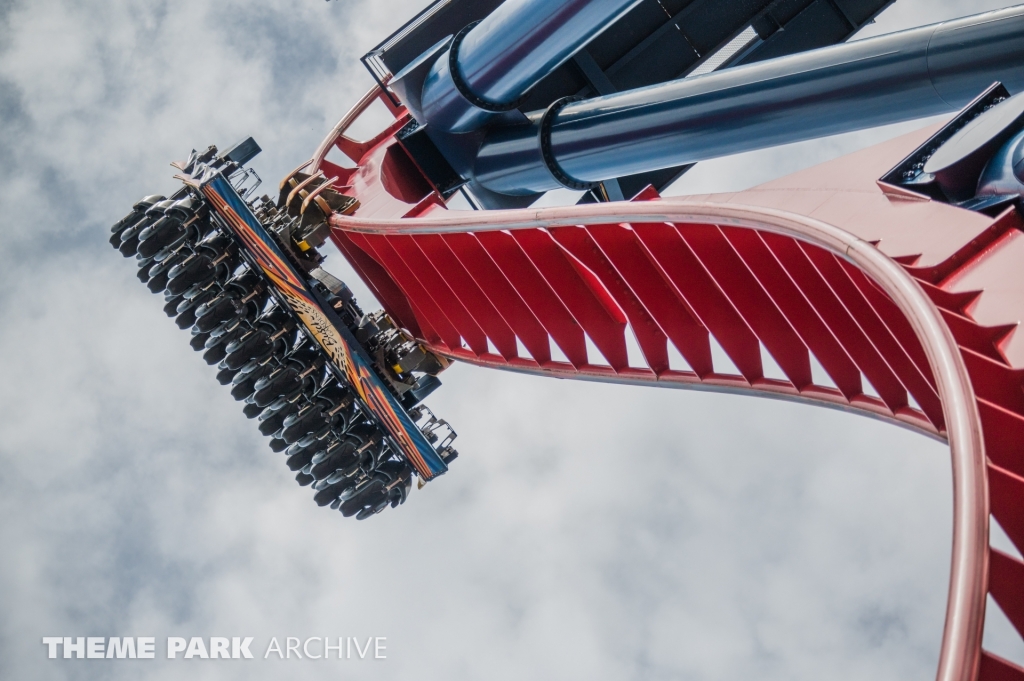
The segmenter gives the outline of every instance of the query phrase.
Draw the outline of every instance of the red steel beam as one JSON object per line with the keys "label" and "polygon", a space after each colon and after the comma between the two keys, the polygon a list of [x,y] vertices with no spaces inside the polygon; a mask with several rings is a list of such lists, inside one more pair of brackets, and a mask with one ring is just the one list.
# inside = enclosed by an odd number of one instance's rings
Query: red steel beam
{"label": "red steel beam", "polygon": [[[948,441],[953,467],[954,516],[952,569],[937,681],[1024,681],[1024,670],[980,648],[990,573],[994,597],[1020,628],[1024,604],[1023,564],[1001,554],[988,552],[989,480],[994,513],[1018,547],[1024,542],[1024,373],[1002,351],[1018,320],[998,318],[994,295],[956,283],[994,265],[988,254],[1015,240],[1005,237],[1023,223],[1015,213],[992,218],[886,191],[875,179],[928,136],[925,131],[810,171],[738,195],[665,200],[648,187],[635,201],[537,209],[468,212],[445,210],[439,195],[410,198],[424,178],[381,177],[382,173],[408,172],[409,164],[386,163],[405,110],[393,109],[396,123],[365,144],[344,137],[345,129],[382,93],[374,89],[334,129],[308,164],[315,171],[334,145],[349,153],[359,166],[346,180],[364,207],[351,216],[333,215],[334,240],[392,315],[435,351],[480,365],[558,377],[739,392],[843,408],[887,420]],[[716,373],[709,346],[713,336],[741,374]],[[760,346],[773,356],[789,380],[764,378]],[[633,331],[644,357],[642,365],[629,364],[625,334]],[[819,361],[839,390],[812,381],[811,356]],[[693,371],[670,369],[668,342],[677,348]],[[595,365],[583,344],[586,334],[611,365]],[[551,339],[570,362],[551,360]],[[882,399],[864,394],[863,373]],[[986,324],[971,316],[983,300]],[[518,357],[516,337],[533,358]],[[943,225],[938,238],[930,225]]]}

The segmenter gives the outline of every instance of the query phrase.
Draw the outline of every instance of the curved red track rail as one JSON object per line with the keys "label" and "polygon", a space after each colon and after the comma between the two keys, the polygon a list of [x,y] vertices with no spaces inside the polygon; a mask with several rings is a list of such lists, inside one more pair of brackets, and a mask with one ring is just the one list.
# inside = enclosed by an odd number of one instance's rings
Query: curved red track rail
{"label": "curved red track rail", "polygon": [[[949,440],[954,488],[953,558],[945,628],[937,675],[939,681],[1024,681],[1024,670],[980,648],[988,593],[1024,637],[1024,563],[988,547],[989,514],[994,515],[1020,551],[1024,548],[1024,338],[1013,334],[1024,312],[1024,222],[1013,208],[995,219],[925,199],[875,182],[930,134],[925,130],[739,194],[663,199],[649,189],[630,202],[516,211],[448,211],[392,136],[407,119],[403,109],[392,110],[397,121],[373,140],[358,143],[344,136],[345,129],[380,93],[374,89],[337,125],[310,163],[362,203],[355,216],[332,216],[333,240],[393,317],[435,351],[473,364],[561,377],[750,393],[852,410]],[[325,160],[334,145],[357,165],[346,169]],[[716,343],[732,363],[727,372],[715,358]],[[766,377],[768,356],[782,373]],[[629,353],[631,336],[639,353]]]}

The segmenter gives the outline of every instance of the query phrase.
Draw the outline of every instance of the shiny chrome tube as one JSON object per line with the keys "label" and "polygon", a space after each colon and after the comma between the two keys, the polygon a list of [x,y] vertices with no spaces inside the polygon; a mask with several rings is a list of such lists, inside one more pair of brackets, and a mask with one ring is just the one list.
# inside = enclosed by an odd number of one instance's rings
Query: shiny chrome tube
{"label": "shiny chrome tube", "polygon": [[489,190],[512,195],[532,194],[564,186],[582,188],[606,179],[953,111],[966,104],[997,79],[1013,93],[1024,91],[1024,5],[872,38],[579,102],[556,102],[550,110],[532,115],[530,125],[494,130],[487,137],[475,161],[475,179]]}
{"label": "shiny chrome tube", "polygon": [[456,36],[451,47],[436,60],[424,82],[421,100],[422,113],[426,124],[448,132],[465,132],[479,128],[495,113],[513,109],[528,90],[641,0],[507,0],[481,22]]}

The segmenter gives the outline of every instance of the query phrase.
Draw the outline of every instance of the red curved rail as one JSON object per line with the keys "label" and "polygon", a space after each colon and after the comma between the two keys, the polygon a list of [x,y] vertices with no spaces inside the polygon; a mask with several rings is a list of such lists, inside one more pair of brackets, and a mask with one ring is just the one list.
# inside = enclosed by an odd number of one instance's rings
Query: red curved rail
{"label": "red curved rail", "polygon": [[[343,132],[381,92],[373,89],[334,129],[309,163],[362,203],[355,216],[332,215],[333,240],[393,317],[436,352],[478,365],[570,378],[742,392],[854,410],[949,441],[953,466],[954,528],[951,577],[938,681],[1024,681],[1024,669],[981,649],[987,593],[1024,637],[1024,563],[988,547],[989,514],[993,514],[1018,548],[1024,550],[1024,364],[1024,338],[1013,334],[1024,311],[1024,224],[1014,208],[994,218],[931,201],[875,181],[930,135],[928,129],[738,194],[662,199],[650,188],[629,202],[507,211],[449,211],[392,135],[409,119],[403,109],[392,109],[396,122],[370,142],[353,142]],[[728,373],[715,366],[711,343],[717,342],[736,369]],[[325,159],[334,145],[355,162],[345,169]],[[765,376],[767,355],[779,366],[781,376]],[[629,358],[630,332],[643,357]],[[829,378],[816,383],[815,361]]]}

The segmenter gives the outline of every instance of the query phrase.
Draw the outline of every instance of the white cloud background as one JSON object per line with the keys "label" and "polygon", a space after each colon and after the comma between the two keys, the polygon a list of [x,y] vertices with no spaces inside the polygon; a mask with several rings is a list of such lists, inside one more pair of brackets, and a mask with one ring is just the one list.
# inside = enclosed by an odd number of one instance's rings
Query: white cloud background
{"label": "white cloud background", "polygon": [[[447,476],[413,495],[406,505],[360,524],[315,506],[186,340],[106,240],[109,226],[141,195],[174,189],[168,162],[215,141],[223,145],[252,133],[265,150],[253,165],[271,184],[303,159],[370,81],[356,58],[426,4],[423,0],[179,0],[6,0],[0,6],[0,512],[0,679],[526,679],[928,679],[933,675],[945,607],[951,519],[948,453],[943,445],[888,425],[834,411],[734,396],[556,381],[455,366],[429,404],[459,430],[461,457]],[[42,636],[148,636],[171,636],[253,636],[258,657],[271,636],[387,636],[387,661],[48,661]],[[685,178],[675,192],[739,189],[889,137],[914,125],[856,134],[703,164]],[[900,0],[870,31],[882,32],[999,6],[1001,2]],[[989,647],[1022,661],[1024,651],[998,614],[990,614]],[[352,282],[356,277],[336,255],[328,268]]]}

